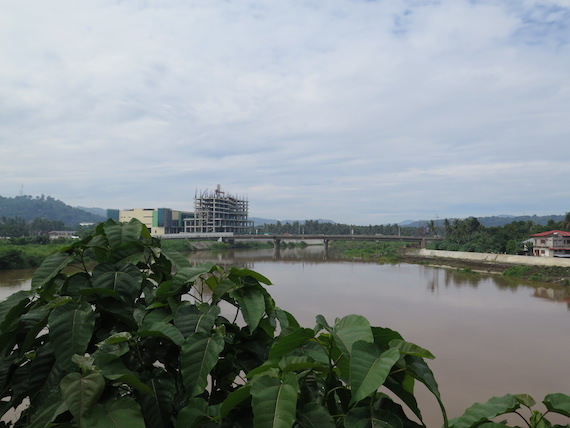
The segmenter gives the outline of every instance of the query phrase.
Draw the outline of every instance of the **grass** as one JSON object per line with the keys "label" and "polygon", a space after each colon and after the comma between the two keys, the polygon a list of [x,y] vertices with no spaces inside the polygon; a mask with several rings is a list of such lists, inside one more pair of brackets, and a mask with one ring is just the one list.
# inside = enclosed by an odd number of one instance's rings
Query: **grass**
{"label": "grass", "polygon": [[34,268],[40,266],[44,259],[50,255],[60,250],[66,245],[58,244],[38,244],[16,245],[5,243],[0,243],[0,270]]}
{"label": "grass", "polygon": [[397,261],[399,258],[399,252],[401,249],[403,244],[400,242],[382,242],[384,243],[368,242],[339,241],[332,243],[332,248],[340,252],[343,256],[348,258],[371,259],[380,259],[384,261]]}
{"label": "grass", "polygon": [[509,277],[523,277],[532,269],[530,266],[526,266],[516,265],[518,266],[513,266],[509,267],[503,271],[503,275]]}

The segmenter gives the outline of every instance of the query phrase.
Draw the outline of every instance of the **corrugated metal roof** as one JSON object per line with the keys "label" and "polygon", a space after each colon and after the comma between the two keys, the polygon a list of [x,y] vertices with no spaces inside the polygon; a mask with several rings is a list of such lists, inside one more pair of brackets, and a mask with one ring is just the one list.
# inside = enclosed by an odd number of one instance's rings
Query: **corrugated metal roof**
{"label": "corrugated metal roof", "polygon": [[570,232],[563,231],[559,230],[551,230],[553,231],[549,231],[530,235],[532,237],[539,237],[550,236],[554,234],[558,234],[562,236],[569,237],[570,237]]}

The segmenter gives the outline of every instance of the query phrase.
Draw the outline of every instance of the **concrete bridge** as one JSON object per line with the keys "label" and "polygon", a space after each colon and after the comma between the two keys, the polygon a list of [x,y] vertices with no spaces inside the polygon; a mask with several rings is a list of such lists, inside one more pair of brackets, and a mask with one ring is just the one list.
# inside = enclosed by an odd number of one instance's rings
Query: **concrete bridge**
{"label": "concrete bridge", "polygon": [[273,241],[275,248],[279,248],[281,242],[293,241],[322,240],[327,250],[331,241],[366,241],[385,242],[389,241],[412,242],[417,242],[421,248],[425,248],[426,242],[439,241],[443,239],[441,237],[425,236],[376,235],[335,235],[313,234],[289,234],[239,235],[235,235],[231,233],[205,233],[201,234],[179,233],[157,236],[163,239],[214,240],[215,239],[232,244],[236,241]]}
{"label": "concrete bridge", "polygon": [[254,240],[273,240],[275,248],[279,247],[282,241],[322,240],[327,250],[330,242],[331,241],[371,241],[380,242],[387,241],[414,242],[419,243],[421,248],[425,248],[426,242],[441,241],[442,237],[424,236],[411,236],[389,235],[334,235],[312,234],[273,234],[269,235],[237,235],[222,237],[223,242],[232,243],[237,240],[241,241]]}

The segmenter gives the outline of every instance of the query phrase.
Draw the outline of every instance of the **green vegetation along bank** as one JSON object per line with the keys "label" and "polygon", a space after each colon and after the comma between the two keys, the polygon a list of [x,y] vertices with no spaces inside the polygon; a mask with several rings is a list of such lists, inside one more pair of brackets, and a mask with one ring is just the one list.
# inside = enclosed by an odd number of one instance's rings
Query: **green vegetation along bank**
{"label": "green vegetation along bank", "polygon": [[[224,269],[211,263],[192,268],[186,257],[161,247],[161,241],[151,237],[140,221],[121,225],[111,220],[99,225],[94,234],[48,257],[33,276],[31,290],[18,291],[0,304],[0,415],[13,414],[3,426],[20,427],[115,427],[119,428],[246,427],[266,428],[341,427],[425,428],[414,387],[422,383],[438,402],[445,428],[506,427],[501,415],[517,413],[529,428],[563,427],[549,423],[552,415],[570,419],[570,396],[557,392],[544,396],[545,411],[536,410],[534,399],[527,394],[507,394],[473,406],[457,417],[449,420],[435,378],[427,362],[435,357],[425,348],[404,340],[398,332],[384,327],[371,326],[365,317],[350,314],[331,323],[318,314],[314,328],[302,328],[292,314],[276,305],[266,289],[272,283],[260,273],[244,268]],[[97,261],[93,268],[86,268],[86,259]],[[232,316],[222,315],[221,306]],[[244,323],[235,323],[240,315]]]}
{"label": "green vegetation along bank", "polygon": [[482,273],[499,274],[509,277],[514,277],[530,281],[566,286],[570,286],[570,267],[548,266],[518,266],[506,263],[497,263],[485,261],[449,258],[418,256],[414,244],[397,242],[380,243],[347,241],[332,242],[331,247],[340,252],[343,257],[368,260],[377,260],[383,262],[400,262],[413,263],[441,267],[448,267]]}

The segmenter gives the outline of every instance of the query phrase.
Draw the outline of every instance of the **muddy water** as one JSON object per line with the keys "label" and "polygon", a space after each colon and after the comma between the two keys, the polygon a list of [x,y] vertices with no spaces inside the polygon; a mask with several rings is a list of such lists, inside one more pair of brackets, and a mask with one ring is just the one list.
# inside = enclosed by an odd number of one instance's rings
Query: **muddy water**
{"label": "muddy water", "polygon": [[[268,277],[274,284],[269,290],[279,306],[293,313],[304,326],[313,327],[316,314],[322,314],[332,323],[336,317],[354,313],[366,316],[372,324],[397,330],[408,340],[429,349],[437,358],[429,364],[434,372],[450,417],[455,417],[475,401],[484,401],[492,396],[508,393],[530,393],[538,402],[549,392],[570,393],[570,373],[568,366],[570,351],[570,308],[562,293],[535,289],[524,284],[499,277],[462,274],[455,271],[408,264],[381,264],[342,260],[329,253],[325,258],[322,247],[309,247],[305,249],[282,250],[276,254],[273,250],[233,251],[221,253],[194,253],[189,256],[193,262],[212,261],[222,265],[246,266]],[[0,298],[22,287],[28,287],[32,271],[0,272]],[[436,402],[422,386],[418,385],[419,402],[428,427],[441,427],[441,419]]]}

